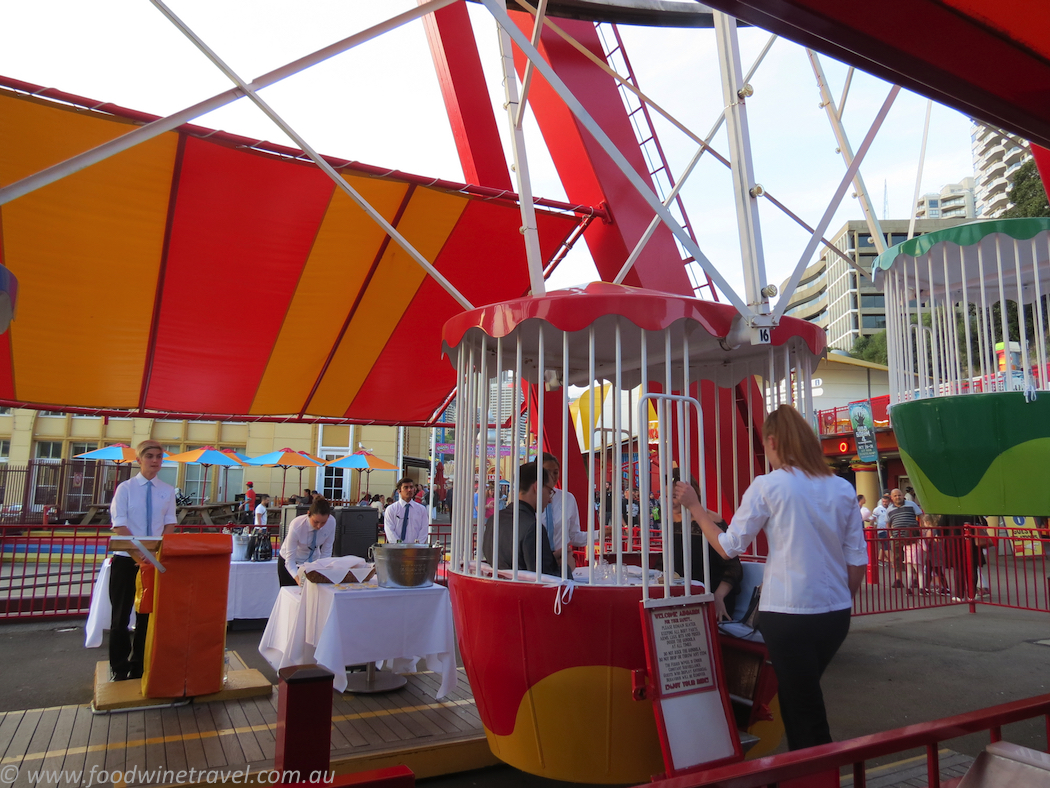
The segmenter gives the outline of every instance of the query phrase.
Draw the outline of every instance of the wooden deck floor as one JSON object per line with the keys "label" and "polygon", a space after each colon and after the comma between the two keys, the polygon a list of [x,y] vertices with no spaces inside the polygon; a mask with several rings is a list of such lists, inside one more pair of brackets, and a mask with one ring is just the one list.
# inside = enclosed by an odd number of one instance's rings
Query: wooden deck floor
{"label": "wooden deck floor", "polygon": [[[259,772],[273,769],[277,703],[276,689],[267,697],[95,715],[86,704],[0,713],[0,786],[13,788],[95,786],[102,780],[107,786],[124,782],[99,773],[118,770],[131,778],[127,786],[206,782],[204,774],[195,779],[177,776],[178,771]],[[485,744],[483,730],[463,668],[459,668],[459,687],[440,702],[434,698],[441,680],[430,672],[411,674],[405,688],[383,695],[333,695],[332,768],[339,773],[410,761],[412,752],[432,753],[458,746],[461,755],[436,759],[446,765],[423,767],[433,775],[494,764]]]}

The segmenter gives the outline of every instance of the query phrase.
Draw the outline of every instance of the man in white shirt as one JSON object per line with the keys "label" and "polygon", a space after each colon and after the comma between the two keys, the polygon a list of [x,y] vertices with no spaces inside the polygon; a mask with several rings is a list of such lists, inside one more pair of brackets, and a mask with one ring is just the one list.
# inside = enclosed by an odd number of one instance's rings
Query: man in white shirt
{"label": "man in white shirt", "polygon": [[254,524],[257,526],[265,526],[268,522],[268,507],[270,498],[268,494],[261,494],[258,499],[259,503],[254,512]]}
{"label": "man in white shirt", "polygon": [[[175,489],[157,477],[164,458],[163,445],[150,439],[138,444],[136,453],[141,473],[117,486],[111,505],[113,531],[120,535],[158,538],[173,531],[177,522],[175,510]],[[149,615],[144,614],[137,616],[134,642],[128,631],[130,616],[133,611],[139,567],[146,559],[141,555],[132,556],[118,551],[111,560],[109,591],[112,613],[110,625],[109,656],[113,680],[137,679],[142,677],[145,640]]]}
{"label": "man in white shirt", "polygon": [[384,529],[387,543],[427,543],[429,539],[429,518],[427,508],[413,500],[416,490],[415,481],[405,476],[397,484],[399,499],[386,507],[384,514]]}
{"label": "man in white shirt", "polygon": [[280,586],[291,586],[299,584],[298,572],[300,565],[332,556],[336,526],[336,520],[331,514],[331,505],[328,500],[318,497],[312,502],[308,513],[293,519],[289,525],[287,533],[278,554],[278,577]]}
{"label": "man in white shirt", "polygon": [[[548,472],[551,486],[555,487],[550,503],[544,508],[542,518],[554,555],[560,570],[567,555],[569,575],[576,566],[572,551],[572,547],[585,547],[587,543],[586,534],[581,531],[579,512],[577,502],[573,494],[559,488],[560,482],[560,464],[557,458],[552,454],[545,452],[543,456],[543,468]],[[566,540],[569,546],[568,550],[563,549],[562,538],[563,511],[566,528]]]}

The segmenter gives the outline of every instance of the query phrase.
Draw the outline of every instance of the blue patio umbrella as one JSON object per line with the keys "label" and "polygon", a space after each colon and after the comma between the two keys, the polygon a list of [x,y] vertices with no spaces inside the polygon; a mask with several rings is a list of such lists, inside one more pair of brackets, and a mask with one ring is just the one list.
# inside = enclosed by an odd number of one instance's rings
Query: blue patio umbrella
{"label": "blue patio umbrella", "polygon": [[[366,450],[361,450],[349,455],[329,461],[324,463],[329,467],[357,469],[359,472],[363,471],[367,474],[366,479],[370,481],[370,473],[374,470],[399,470],[398,466],[390,463],[378,457]],[[370,483],[366,480],[366,495],[370,490]]]}

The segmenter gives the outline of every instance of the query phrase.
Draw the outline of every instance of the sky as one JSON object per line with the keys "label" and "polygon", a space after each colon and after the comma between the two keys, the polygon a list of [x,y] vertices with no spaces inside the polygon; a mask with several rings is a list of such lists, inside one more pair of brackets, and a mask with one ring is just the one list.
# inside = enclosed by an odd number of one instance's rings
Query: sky
{"label": "sky", "polygon": [[[164,116],[227,89],[231,83],[148,0],[0,0],[0,75]],[[464,180],[421,21],[415,21],[262,91],[261,95],[316,149],[325,154],[433,177]],[[804,49],[778,38],[751,82],[755,92],[747,103],[756,181],[812,226],[820,219],[845,170]],[[246,81],[416,5],[414,0],[302,0],[295,4],[273,0],[169,0],[168,6]],[[723,106],[712,30],[620,27],[640,88],[701,138],[707,133]],[[860,170],[879,218],[904,219],[910,216],[927,102],[923,97],[902,90]],[[728,169],[706,155],[683,188],[687,211],[702,250],[739,294],[743,292],[739,245]],[[973,175],[969,119],[953,110],[934,104],[919,195]],[[760,215],[767,280],[779,286],[799,262],[809,235],[764,199]],[[505,149],[510,155],[495,22],[482,5],[468,4]],[[891,86],[859,72],[854,76],[842,120],[856,150]],[[292,143],[247,99],[195,120],[200,125],[283,144]],[[533,117],[527,113],[524,126],[534,195],[566,199]],[[584,284],[598,277],[582,241],[552,276],[548,289]],[[657,132],[675,176],[682,172],[696,145],[666,121],[658,120]],[[769,36],[764,30],[740,28],[740,48],[745,72]],[[864,218],[851,187],[829,226],[829,238],[848,220]],[[830,58],[820,59],[838,102],[848,69]],[[724,127],[712,145],[728,157]]]}

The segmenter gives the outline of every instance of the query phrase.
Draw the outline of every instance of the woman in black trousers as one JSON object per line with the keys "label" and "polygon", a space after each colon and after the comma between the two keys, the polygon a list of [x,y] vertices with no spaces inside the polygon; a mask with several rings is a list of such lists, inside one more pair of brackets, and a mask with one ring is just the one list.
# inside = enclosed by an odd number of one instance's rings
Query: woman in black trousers
{"label": "woman in black trousers", "polygon": [[853,485],[833,474],[824,461],[819,441],[810,425],[792,407],[783,405],[766,417],[763,428],[764,448],[773,470],[755,479],[746,491],[726,533],[722,533],[689,485],[678,482],[674,498],[692,513],[712,547],[725,558],[739,556],[763,530],[769,547],[759,607],[759,625],[778,681],[781,713],[790,749],[795,750],[832,742],[820,685],[820,677],[848,633],[853,596],[860,587],[868,560],[862,521]]}

